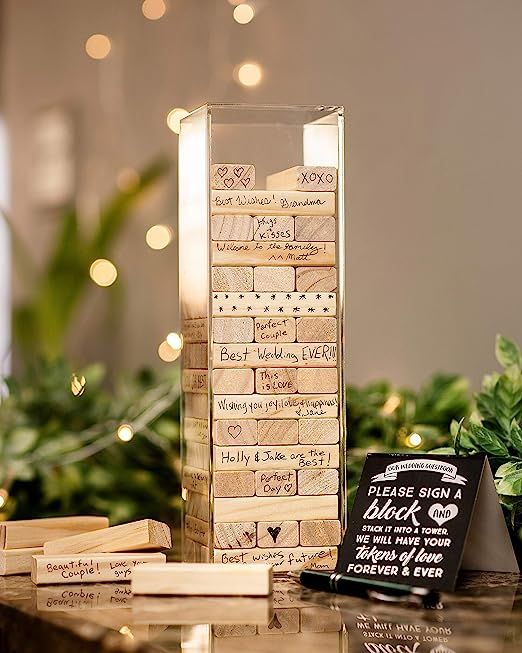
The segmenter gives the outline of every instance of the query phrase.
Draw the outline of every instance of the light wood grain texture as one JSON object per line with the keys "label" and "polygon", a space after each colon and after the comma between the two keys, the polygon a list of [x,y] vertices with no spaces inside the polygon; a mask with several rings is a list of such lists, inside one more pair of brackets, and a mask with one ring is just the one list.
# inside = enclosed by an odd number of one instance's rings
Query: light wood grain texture
{"label": "light wood grain texture", "polygon": [[257,542],[256,531],[256,526],[255,522],[231,522],[227,523],[214,523],[214,544],[216,548],[223,549],[254,548]]}
{"label": "light wood grain texture", "polygon": [[330,293],[265,292],[237,293],[220,293],[213,293],[212,310],[214,316],[276,316],[281,319],[285,316],[295,316],[319,314],[325,316],[332,316],[336,314],[336,293]]}
{"label": "light wood grain texture", "polygon": [[182,373],[182,390],[185,392],[208,393],[208,374],[207,370],[199,369],[184,369]]}
{"label": "light wood grain texture", "polygon": [[213,428],[213,439],[215,444],[224,446],[231,445],[252,445],[257,444],[258,439],[257,434],[257,422],[253,419],[225,419],[223,420],[215,420]]}
{"label": "light wood grain texture", "polygon": [[257,535],[258,547],[262,548],[285,547],[295,547],[299,546],[299,530],[297,521],[273,521],[271,522],[258,522],[257,527]]}
{"label": "light wood grain texture", "polygon": [[339,489],[339,473],[337,469],[306,469],[298,471],[298,491],[299,495],[325,495],[336,494]]}
{"label": "light wood grain texture", "polygon": [[209,522],[187,514],[184,517],[184,536],[187,538],[207,547],[210,547],[210,533]]}
{"label": "light wood grain texture", "polygon": [[246,343],[240,344],[215,345],[213,351],[213,366],[223,368],[282,367],[304,367],[308,366],[319,367],[335,367],[337,363],[337,343],[292,343],[272,344]]}
{"label": "light wood grain texture", "polygon": [[281,395],[264,395],[254,394],[252,395],[218,395],[214,397],[214,416],[221,419],[232,418],[298,418],[307,416],[324,417],[336,417],[338,413],[338,395],[301,395],[297,394]]}
{"label": "light wood grain texture", "polygon": [[278,419],[276,420],[271,419],[267,420],[258,420],[258,441],[260,445],[289,445],[298,443],[298,421],[294,419]]}
{"label": "light wood grain texture", "polygon": [[205,495],[207,495],[209,491],[209,473],[208,471],[197,469],[186,465],[183,467],[182,482],[182,488]]}
{"label": "light wood grain texture", "polygon": [[300,609],[301,629],[302,632],[324,633],[331,632],[341,632],[343,623],[340,612],[325,607],[317,606],[312,607],[308,607]]}
{"label": "light wood grain texture", "polygon": [[290,267],[256,267],[254,270],[254,290],[259,291],[285,291],[292,292],[295,288],[295,270]]}
{"label": "light wood grain texture", "polygon": [[297,342],[335,342],[337,339],[337,318],[331,317],[299,317],[297,320]]}
{"label": "light wood grain texture", "polygon": [[214,317],[212,323],[213,339],[215,343],[233,343],[252,342],[254,339],[254,322],[252,317]]}
{"label": "light wood grain texture", "polygon": [[260,497],[238,498],[216,498],[214,502],[214,517],[216,522],[247,521],[272,521],[275,515],[281,520],[334,519],[338,518],[338,500],[336,495],[308,496],[302,496],[297,495],[286,497]]}
{"label": "light wood grain texture", "polygon": [[24,548],[5,550],[0,550],[0,576],[27,574],[31,572],[32,558],[43,554],[43,547],[31,547],[29,548]]}
{"label": "light wood grain texture", "polygon": [[299,292],[305,292],[329,293],[337,290],[337,276],[335,267],[298,267],[296,270],[296,290]]}
{"label": "light wood grain texture", "polygon": [[278,216],[254,216],[253,221],[253,233],[255,241],[294,241],[294,220],[293,216],[284,215]]}
{"label": "light wood grain texture", "polygon": [[239,470],[294,469],[311,468],[315,469],[328,468],[337,469],[339,465],[339,447],[335,445],[287,445],[275,446],[260,446],[226,447],[214,446],[214,469],[219,470]]}
{"label": "light wood grain texture", "polygon": [[[246,624],[228,625],[217,624],[213,626],[213,634],[215,638],[245,637],[255,636],[257,633],[256,625],[252,623],[244,623]],[[267,621],[267,624],[270,620],[270,617]]]}
{"label": "light wood grain texture", "polygon": [[295,216],[295,240],[303,242],[334,242],[336,239],[336,219],[332,216]]}
{"label": "light wood grain texture", "polygon": [[97,516],[73,516],[69,517],[48,518],[29,520],[5,521],[0,523],[0,549],[15,549],[41,547],[48,541],[62,538],[70,535],[103,529],[109,527],[109,521],[107,517]]}
{"label": "light wood grain texture", "polygon": [[44,543],[44,554],[49,555],[75,554],[86,553],[104,553],[169,549],[172,545],[170,528],[165,524],[154,520],[146,519],[99,530],[71,536]]}
{"label": "light wood grain texture", "polygon": [[334,570],[337,559],[337,548],[331,547],[298,547],[294,548],[275,547],[264,549],[258,548],[214,551],[214,561],[226,565],[240,565],[252,563],[260,564],[267,563],[273,565],[273,571],[277,573],[306,568],[325,570]]}
{"label": "light wood grain texture", "polygon": [[242,241],[213,241],[211,244],[212,262],[214,266],[244,265],[271,266],[277,265],[292,266],[326,266],[335,264],[335,244],[331,242],[264,242]]}
{"label": "light wood grain texture", "polygon": [[183,556],[187,562],[208,563],[210,560],[210,548],[187,538],[183,538]]}
{"label": "light wood grain texture", "polygon": [[131,608],[132,596],[130,584],[123,582],[114,582],[101,585],[95,589],[82,588],[81,584],[65,587],[58,585],[41,586],[35,588],[36,598],[36,609],[41,612],[54,611],[64,612],[79,611],[97,612],[117,609]]}
{"label": "light wood grain texture", "polygon": [[294,368],[258,368],[255,372],[255,380],[256,392],[260,394],[280,394],[293,393],[297,392],[297,370]]}
{"label": "light wood grain texture", "polygon": [[182,352],[183,362],[183,367],[189,369],[189,368],[196,369],[204,369],[208,367],[208,343],[190,343],[184,345]]}
{"label": "light wood grain texture", "polygon": [[[256,638],[251,640],[253,646],[248,653],[263,653],[274,650],[274,644],[277,644],[276,652],[293,653],[306,653],[310,652],[325,653],[337,653],[345,650],[343,643],[339,641],[342,636],[337,633],[292,633],[288,634],[282,634],[275,638],[271,635],[258,634]],[[222,639],[217,638],[213,643],[212,653],[245,653],[245,643],[241,637]],[[351,648],[349,653],[354,653]]]}
{"label": "light wood grain texture", "polygon": [[266,183],[268,190],[287,190],[310,191],[335,191],[337,186],[337,168],[329,166],[296,166],[267,176]]}
{"label": "light wood grain texture", "polygon": [[339,419],[328,418],[324,419],[299,419],[299,444],[334,444],[339,442],[339,432],[340,434]]}
{"label": "light wood grain texture", "polygon": [[253,239],[253,218],[249,215],[215,215],[211,217],[211,231],[213,240],[226,241],[247,241]]}
{"label": "light wood grain texture", "polygon": [[198,442],[204,444],[209,442],[208,429],[208,419],[184,417],[183,422],[183,438],[189,441]]}
{"label": "light wood grain texture", "polygon": [[210,462],[210,449],[208,443],[200,443],[187,440],[184,444],[184,450],[185,462],[188,466],[200,469],[208,470]]}
{"label": "light wood grain texture", "polygon": [[184,392],[184,414],[188,417],[200,419],[205,419],[208,415],[208,394]]}
{"label": "light wood grain texture", "polygon": [[116,581],[128,583],[135,568],[142,564],[151,563],[160,563],[166,561],[166,556],[161,553],[135,553],[131,554],[100,554],[57,556],[39,555],[32,558],[31,579],[34,584],[65,584],[111,582]]}
{"label": "light wood grain texture", "polygon": [[296,331],[295,318],[291,317],[270,317],[266,318],[256,318],[254,322],[254,338],[257,343],[285,343],[294,342],[296,337]]}
{"label": "light wood grain texture", "polygon": [[304,394],[321,392],[322,393],[336,393],[338,390],[338,370],[335,368],[299,368],[297,371],[297,391]]}
{"label": "light wood grain texture", "polygon": [[210,507],[208,497],[198,493],[187,490],[185,492],[185,497],[184,512],[204,521],[209,521],[209,513]]}
{"label": "light wood grain texture", "polygon": [[292,633],[298,633],[300,624],[299,619],[299,610],[296,608],[287,608],[283,609],[275,609],[273,617],[269,624],[266,626],[258,625],[258,633],[262,635],[276,635]]}
{"label": "light wood grain texture", "polygon": [[214,394],[252,394],[254,391],[254,372],[250,369],[214,369],[212,373],[212,387]]}
{"label": "light wood grain texture", "polygon": [[247,213],[257,215],[335,215],[335,193],[331,192],[273,191],[260,191],[256,190],[246,191],[233,191],[211,190],[211,213],[216,214],[243,214]]}
{"label": "light wood grain texture", "polygon": [[304,520],[300,522],[300,542],[301,546],[336,546],[340,544],[341,540],[341,526],[339,520]]}
{"label": "light wood grain texture", "polygon": [[231,266],[227,267],[212,267],[212,291],[236,291],[240,292],[253,290],[253,268],[241,266]]}
{"label": "light wood grain texture", "polygon": [[255,474],[251,471],[215,471],[213,475],[214,481],[214,497],[247,497],[255,495]]}
{"label": "light wood grain texture", "polygon": [[255,484],[256,490],[255,494],[258,496],[289,496],[297,494],[297,479],[295,470],[261,470],[255,472]]}
{"label": "light wood grain texture", "polygon": [[205,318],[197,318],[193,319],[187,319],[183,321],[182,332],[184,344],[191,343],[202,343],[208,341],[208,320]]}
{"label": "light wood grain texture", "polygon": [[219,163],[210,165],[210,180],[212,189],[218,189],[232,190],[237,189],[244,190],[253,189],[255,185],[255,168],[253,164],[230,163]]}
{"label": "light wood grain texture", "polygon": [[199,595],[208,596],[233,595],[242,596],[266,596],[272,593],[272,569],[269,564],[246,565],[239,567],[233,572],[221,565],[207,564],[168,563],[164,565],[144,565],[136,569],[132,576],[131,587],[133,594]]}

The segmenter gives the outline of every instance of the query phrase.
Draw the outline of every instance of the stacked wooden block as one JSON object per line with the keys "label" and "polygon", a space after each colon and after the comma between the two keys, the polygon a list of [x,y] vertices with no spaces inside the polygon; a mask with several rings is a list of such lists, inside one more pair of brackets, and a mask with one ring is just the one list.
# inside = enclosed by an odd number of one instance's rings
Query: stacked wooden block
{"label": "stacked wooden block", "polygon": [[[267,177],[267,190],[256,190],[254,165],[221,164],[212,166],[211,185],[211,340],[209,369],[205,319],[198,330],[197,319],[185,324],[185,358],[184,367],[186,464],[183,475],[186,498],[185,533],[195,560],[205,558],[212,543],[216,563],[272,562],[275,572],[304,567],[333,568],[341,533],[339,516],[340,452],[338,345],[341,339],[337,297],[336,222],[336,168],[298,167]],[[209,443],[207,383],[213,388],[212,437]],[[213,490],[213,523],[210,529],[208,497]],[[213,446],[211,477],[208,445]]]}

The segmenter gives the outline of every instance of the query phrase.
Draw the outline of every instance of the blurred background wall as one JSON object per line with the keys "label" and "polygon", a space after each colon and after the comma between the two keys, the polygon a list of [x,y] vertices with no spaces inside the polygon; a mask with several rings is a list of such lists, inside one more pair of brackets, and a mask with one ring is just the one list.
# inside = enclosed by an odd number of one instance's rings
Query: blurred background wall
{"label": "blurred background wall", "polygon": [[[157,21],[144,18],[140,0],[2,0],[1,111],[9,130],[11,165],[11,211],[37,262],[44,259],[56,225],[56,210],[35,198],[34,179],[39,123],[48,110],[58,108],[71,119],[74,195],[87,231],[95,224],[101,202],[127,177],[162,152],[176,159],[177,137],[167,126],[166,116],[173,107],[194,108],[205,102],[345,104],[348,114],[348,311],[349,379],[356,383],[382,376],[417,385],[434,370],[459,371],[476,382],[493,364],[493,336],[498,332],[519,340],[522,333],[521,264],[522,222],[521,217],[522,87],[520,83],[522,6],[521,0],[322,0],[251,0],[257,14],[247,26],[234,22],[228,0],[169,0],[166,14]],[[69,349],[80,362],[103,358],[115,369],[132,369],[141,364],[162,364],[155,352],[164,335],[178,326],[177,303],[176,242],[158,252],[145,245],[145,231],[156,222],[176,226],[176,168],[174,164],[169,178],[139,207],[111,257],[119,271],[119,288],[109,290],[93,285],[72,329]],[[264,75],[259,85],[248,88],[234,80],[234,67],[245,61],[258,62]],[[85,41],[93,33],[105,33],[111,40],[110,55],[99,61],[86,56]],[[24,283],[14,278],[14,300],[24,296]]]}

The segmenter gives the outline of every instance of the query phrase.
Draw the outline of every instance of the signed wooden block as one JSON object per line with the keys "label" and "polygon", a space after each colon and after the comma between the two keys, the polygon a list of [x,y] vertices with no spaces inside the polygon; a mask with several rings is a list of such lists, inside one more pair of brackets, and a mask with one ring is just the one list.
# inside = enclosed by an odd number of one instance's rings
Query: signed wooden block
{"label": "signed wooden block", "polygon": [[338,391],[338,370],[335,368],[299,368],[297,371],[297,388],[299,393],[312,393],[316,392],[335,393]]}
{"label": "signed wooden block", "polygon": [[204,470],[199,469],[184,465],[182,479],[182,488],[186,489],[190,491],[205,495],[207,495],[209,491],[209,472]]}
{"label": "signed wooden block", "polygon": [[184,536],[207,547],[210,545],[209,538],[209,522],[190,515],[186,514],[184,518]]}
{"label": "signed wooden block", "polygon": [[294,166],[294,167],[269,175],[266,180],[267,190],[287,190],[310,191],[335,191],[337,186],[337,168],[329,166]]}
{"label": "signed wooden block", "polygon": [[328,242],[334,242],[336,239],[336,219],[332,216],[295,216],[295,241],[313,242],[317,241]]}
{"label": "signed wooden block", "polygon": [[276,316],[281,319],[285,316],[294,316],[319,314],[325,316],[336,314],[336,293],[305,293],[289,292],[229,293],[218,292],[212,294],[212,311],[214,316],[240,316],[244,315],[255,316]]}
{"label": "signed wooden block", "polygon": [[317,546],[321,545],[328,546],[336,546],[340,544],[341,540],[341,529],[340,520],[304,520],[300,522],[300,542],[301,546]]}
{"label": "signed wooden block", "polygon": [[214,397],[214,418],[229,418],[297,418],[306,416],[337,417],[338,413],[338,395],[300,395],[296,394],[282,395],[218,395]]}
{"label": "signed wooden block", "polygon": [[246,637],[255,636],[257,633],[257,629],[256,625],[252,623],[238,624],[220,624],[222,623],[213,625],[213,634],[215,638],[222,638],[226,639],[231,638]]}
{"label": "signed wooden block", "polygon": [[297,479],[295,470],[264,470],[255,472],[256,496],[289,496],[297,494]]}
{"label": "signed wooden block", "polygon": [[232,393],[245,394],[250,394],[254,392],[254,374],[253,370],[247,369],[214,369],[212,373],[212,387],[214,394],[228,394]]}
{"label": "signed wooden block", "polygon": [[299,530],[297,521],[273,521],[271,522],[258,522],[257,527],[257,539],[258,547],[262,548],[285,547],[295,547],[299,546]]}
{"label": "signed wooden block", "polygon": [[258,441],[260,445],[289,445],[298,443],[298,421],[294,419],[270,419],[266,420],[259,420],[257,424],[258,426]]}
{"label": "signed wooden block", "polygon": [[340,441],[340,429],[339,420],[334,418],[318,419],[306,419],[299,419],[299,444],[334,444]]}
{"label": "signed wooden block", "polygon": [[258,633],[262,635],[277,634],[299,633],[299,610],[296,608],[286,608],[284,609],[275,609],[273,617],[270,623],[266,626],[262,625],[258,625]]}
{"label": "signed wooden block", "polygon": [[254,323],[253,318],[247,317],[216,317],[212,319],[213,340],[217,343],[231,343],[252,342],[254,339]]}
{"label": "signed wooden block", "polygon": [[204,369],[208,367],[208,345],[205,343],[196,343],[194,344],[186,344],[184,345],[182,354],[185,368]]}
{"label": "signed wooden block", "polygon": [[213,366],[223,368],[281,367],[283,365],[289,367],[304,367],[308,366],[321,367],[335,367],[337,363],[337,343],[307,343],[257,344],[239,344],[215,345],[213,349]]}
{"label": "signed wooden block", "polygon": [[319,469],[331,468],[336,469],[339,465],[339,447],[335,445],[289,445],[275,446],[259,446],[227,447],[214,446],[214,469],[219,470],[236,470],[297,469],[312,468]]}
{"label": "signed wooden block", "polygon": [[278,216],[254,216],[253,233],[255,241],[294,241],[294,217],[286,215]]}
{"label": "signed wooden block", "polygon": [[214,546],[219,549],[255,548],[257,539],[256,536],[256,524],[253,522],[231,522],[227,523],[216,523],[214,526]]}
{"label": "signed wooden block", "polygon": [[296,270],[296,290],[299,292],[332,292],[337,290],[337,276],[335,267],[298,267]]}
{"label": "signed wooden block", "polygon": [[332,317],[301,317],[297,319],[297,342],[335,342],[337,339],[337,319]]}
{"label": "signed wooden block", "polygon": [[339,473],[337,469],[304,469],[298,471],[298,491],[299,495],[324,495],[337,494],[339,487]]}
{"label": "signed wooden block", "polygon": [[183,369],[182,378],[182,390],[185,392],[208,393],[208,374],[207,370],[199,369]]}
{"label": "signed wooden block", "polygon": [[277,291],[290,292],[295,289],[295,270],[291,267],[254,267],[254,290],[259,291]]}
{"label": "signed wooden block", "polygon": [[326,266],[335,264],[335,243],[329,242],[299,242],[293,241],[289,242],[215,241],[211,243],[212,261],[214,266],[245,265],[272,266],[276,265],[295,266]]}
{"label": "signed wooden block", "polygon": [[253,220],[251,215],[214,215],[211,219],[211,224],[212,240],[223,241],[247,241],[253,239]]}
{"label": "signed wooden block", "polygon": [[193,319],[187,319],[183,321],[182,332],[184,344],[191,343],[200,343],[208,341],[208,320],[205,318],[197,318]]}
{"label": "signed wooden block", "polygon": [[183,438],[188,441],[198,442],[204,444],[209,442],[208,431],[208,419],[195,418],[183,417]]}
{"label": "signed wooden block", "polygon": [[255,419],[223,419],[214,421],[213,432],[214,443],[217,445],[250,445],[257,444],[258,440],[257,431],[257,423]]}
{"label": "signed wooden block", "polygon": [[253,189],[255,185],[255,168],[252,164],[222,163],[210,165],[210,174],[211,188],[219,190],[221,189],[228,190],[238,189],[242,190]]}
{"label": "signed wooden block", "polygon": [[331,192],[272,191],[266,190],[229,191],[221,190],[211,190],[211,213],[216,214],[230,214],[275,215],[335,215],[335,193]]}
{"label": "signed wooden block", "polygon": [[340,612],[325,607],[317,606],[312,607],[305,607],[300,610],[301,630],[303,632],[323,633],[330,632],[340,632],[342,629],[342,620]]}
{"label": "signed wooden block", "polygon": [[[120,609],[126,608],[130,609],[132,600],[131,586],[124,582],[113,582],[104,584],[90,590],[77,585],[67,588],[58,585],[40,586],[34,589],[33,598],[36,594],[36,608],[39,612],[56,611],[62,612],[77,611],[89,611],[86,616],[94,616],[96,623],[100,623],[108,608],[112,610],[116,608]],[[38,650],[44,650],[42,645]]]}
{"label": "signed wooden block", "polygon": [[[297,392],[297,370],[294,368],[257,368],[255,374],[255,379],[256,391],[260,394],[281,394]],[[335,367],[330,369],[335,371]]]}
{"label": "signed wooden block", "polygon": [[266,342],[271,343],[278,342],[286,343],[295,341],[296,331],[295,318],[289,317],[271,317],[267,318],[256,318],[254,322],[254,336],[255,342],[262,343]]}
{"label": "signed wooden block", "polygon": [[231,266],[229,267],[212,267],[212,291],[253,291],[253,267]]}
{"label": "signed wooden block", "polygon": [[251,471],[214,471],[214,497],[247,497],[255,495],[255,474]]}
{"label": "signed wooden block", "polygon": [[43,547],[31,547],[29,548],[24,548],[5,550],[0,550],[0,576],[27,574],[31,572],[31,568],[33,556],[39,556],[43,554]]}
{"label": "signed wooden block", "polygon": [[107,517],[97,516],[72,516],[70,517],[62,517],[9,521],[0,522],[0,550],[42,547],[45,542],[62,538],[70,535],[105,529],[110,525]]}
{"label": "signed wooden block", "polygon": [[275,515],[282,520],[321,519],[336,519],[338,515],[338,498],[334,495],[312,496],[303,496],[296,495],[285,497],[220,498],[216,498],[214,502],[214,518],[216,522],[243,521],[271,521]]}
{"label": "signed wooden block", "polygon": [[[258,548],[242,550],[214,551],[214,561],[227,565],[237,565],[254,562],[259,563],[268,563],[273,565],[273,571],[277,573],[306,568],[322,570],[334,570],[337,559],[337,547],[299,547],[293,548],[274,547],[264,549]],[[273,498],[267,501],[275,501]]]}

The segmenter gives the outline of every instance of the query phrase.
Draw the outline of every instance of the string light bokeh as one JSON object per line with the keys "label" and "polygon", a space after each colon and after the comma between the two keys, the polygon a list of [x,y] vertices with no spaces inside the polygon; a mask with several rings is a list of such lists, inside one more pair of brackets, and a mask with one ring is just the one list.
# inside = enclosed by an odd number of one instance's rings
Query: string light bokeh
{"label": "string light bokeh", "polygon": [[105,59],[111,51],[112,46],[109,37],[104,34],[93,34],[85,41],[85,50],[88,56],[94,59],[99,60]]}

